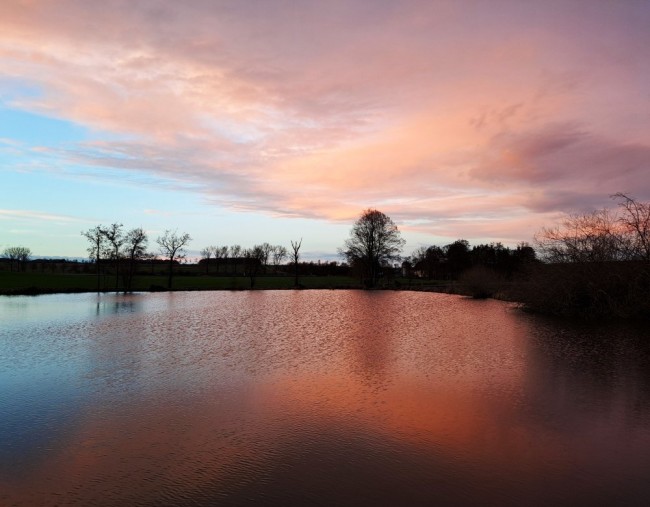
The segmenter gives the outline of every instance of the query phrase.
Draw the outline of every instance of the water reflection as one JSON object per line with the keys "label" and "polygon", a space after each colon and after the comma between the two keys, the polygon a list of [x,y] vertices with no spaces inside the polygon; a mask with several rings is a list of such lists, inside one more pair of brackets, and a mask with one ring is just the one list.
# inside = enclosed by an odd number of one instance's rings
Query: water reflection
{"label": "water reflection", "polygon": [[360,298],[357,305],[350,307],[351,313],[348,317],[348,325],[349,341],[353,350],[352,358],[354,362],[353,366],[365,381],[381,385],[388,375],[392,360],[391,356],[395,348],[395,340],[400,338],[395,335],[398,316],[393,305],[387,304],[387,299],[391,297],[391,293],[382,292],[370,292],[367,297]]}
{"label": "water reflection", "polygon": [[142,295],[114,295],[113,296],[101,295],[97,296],[95,311],[96,316],[108,315],[115,314],[134,313],[138,311],[138,305],[139,301],[142,297]]}
{"label": "water reflection", "polygon": [[[508,505],[645,504],[650,494],[645,473],[650,468],[649,363],[647,331],[627,328],[571,326],[518,313],[512,306],[494,301],[475,301],[438,294],[340,291],[147,294],[96,299],[96,295],[74,296],[65,320],[51,319],[51,299],[34,298],[0,334],[0,400],[7,415],[0,425],[0,503],[20,505],[80,504],[211,505],[281,504],[286,505]],[[43,388],[56,384],[55,395]]]}
{"label": "water reflection", "polygon": [[578,413],[588,417],[625,408],[631,418],[646,420],[650,406],[650,331],[645,327],[629,325],[571,325],[538,319],[537,325],[531,328],[531,338],[527,343],[531,355],[534,359],[527,370],[526,384],[529,393],[536,398],[535,407],[544,407],[546,413]]}

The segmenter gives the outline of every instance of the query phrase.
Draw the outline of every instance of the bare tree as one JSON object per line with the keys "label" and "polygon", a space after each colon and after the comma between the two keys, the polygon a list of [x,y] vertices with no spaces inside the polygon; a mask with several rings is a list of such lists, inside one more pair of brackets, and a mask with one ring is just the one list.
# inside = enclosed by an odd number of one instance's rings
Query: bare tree
{"label": "bare tree", "polygon": [[203,260],[205,260],[205,264],[206,274],[209,274],[209,268],[210,260],[215,252],[217,247],[213,246],[208,246],[200,251],[200,254]]}
{"label": "bare tree", "polygon": [[265,273],[268,265],[271,254],[273,251],[274,247],[266,242],[260,245],[259,245],[262,256],[261,260],[263,269]]}
{"label": "bare tree", "polygon": [[223,246],[221,247],[217,247],[215,251],[214,252],[216,263],[216,267],[217,275],[219,272],[219,268],[221,259],[226,259],[228,256],[228,252],[229,250],[227,246]]}
{"label": "bare tree", "polygon": [[232,271],[234,275],[236,272],[237,265],[235,259],[237,259],[241,257],[242,253],[242,248],[241,246],[236,244],[237,245],[232,245],[230,248],[230,256],[232,260],[233,258],[232,267]]}
{"label": "bare tree", "polygon": [[106,248],[106,240],[101,224],[95,227],[81,232],[81,234],[91,243],[87,250],[89,254],[89,258],[94,261],[96,265],[97,287],[97,291],[100,292],[100,283],[101,271],[100,266],[101,260]]}
{"label": "bare tree", "polygon": [[606,209],[602,209],[590,213],[569,215],[559,224],[553,227],[542,229],[535,237],[536,243],[544,259],[550,262],[598,262],[624,260],[629,249],[628,240],[616,216]]}
{"label": "bare tree", "polygon": [[386,214],[374,209],[366,209],[354,224],[350,234],[350,238],[346,240],[344,248],[339,251],[347,260],[351,266],[357,265],[361,267],[366,285],[372,288],[376,284],[382,268],[389,266],[391,261],[397,261],[400,257],[401,250],[405,242],[401,237],[399,230],[392,220]]}
{"label": "bare tree", "polygon": [[25,265],[31,255],[31,251],[28,247],[17,246],[15,247],[7,247],[3,253],[3,257],[7,258],[10,262],[10,271],[13,271],[14,264],[16,264],[18,270],[24,270]]}
{"label": "bare tree", "polygon": [[288,253],[286,247],[278,245],[273,248],[272,254],[272,258],[274,267],[274,270],[277,274],[278,267],[283,261],[287,257]]}
{"label": "bare tree", "polygon": [[114,223],[105,228],[101,228],[102,233],[110,245],[110,258],[113,260],[115,268],[115,289],[118,289],[119,279],[119,271],[120,249],[124,241],[122,230],[123,224],[118,223]]}
{"label": "bare tree", "polygon": [[159,245],[161,254],[168,258],[169,262],[168,285],[168,289],[172,288],[173,265],[175,260],[184,258],[184,248],[191,240],[189,233],[184,233],[180,235],[175,231],[165,230],[164,235],[157,238],[156,241]]}
{"label": "bare tree", "polygon": [[125,291],[130,291],[132,287],[132,282],[135,272],[137,262],[145,258],[148,239],[145,231],[141,228],[136,228],[129,231],[124,238],[124,255],[127,260],[128,258],[128,268],[124,278],[124,287]]}
{"label": "bare tree", "polygon": [[249,278],[250,282],[250,289],[254,288],[255,280],[259,272],[263,265],[264,253],[262,245],[257,245],[252,248],[243,250],[244,264],[246,274]]}
{"label": "bare tree", "polygon": [[650,203],[643,203],[623,193],[618,192],[611,197],[617,200],[620,212],[619,221],[627,232],[632,236],[630,243],[632,249],[631,256],[640,258],[646,261],[650,261]]}
{"label": "bare tree", "polygon": [[291,245],[292,251],[291,255],[294,266],[294,284],[297,288],[299,284],[298,269],[299,255],[299,251],[301,247],[302,241],[302,237],[299,241],[295,241],[291,240]]}

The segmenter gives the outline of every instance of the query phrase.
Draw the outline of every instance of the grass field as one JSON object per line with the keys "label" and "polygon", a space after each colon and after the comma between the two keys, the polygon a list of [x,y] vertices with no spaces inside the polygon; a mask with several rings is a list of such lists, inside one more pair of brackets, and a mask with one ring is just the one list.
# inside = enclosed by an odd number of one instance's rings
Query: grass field
{"label": "grass field", "polygon": [[[16,273],[2,272],[0,276],[0,294],[66,292],[81,292],[97,290],[97,277],[92,274],[84,274]],[[241,290],[250,288],[250,278],[242,276],[180,276],[173,277],[172,290]],[[353,288],[359,286],[358,281],[349,277],[341,276],[320,277],[312,276],[303,276],[299,281],[301,286],[305,288]],[[165,290],[167,286],[167,277],[159,275],[142,275],[134,278],[132,290],[136,291],[159,290]],[[254,289],[289,289],[294,287],[294,278],[287,276],[258,276],[255,280]],[[115,291],[115,278],[109,275],[100,279],[100,291]],[[122,290],[121,285],[117,290]]]}
{"label": "grass field", "polygon": [[[94,274],[50,273],[32,273],[0,272],[0,294],[34,294],[64,292],[91,292],[97,290],[97,279]],[[180,275],[173,278],[172,290],[239,290],[250,289],[250,278],[242,276]],[[332,289],[361,288],[358,279],[346,276],[301,276],[299,280],[300,286],[307,289]],[[290,276],[263,275],[256,277],[254,289],[294,289],[294,278]],[[134,277],[132,291],[167,290],[167,277],[162,275],[143,275]],[[413,288],[424,287],[424,281],[397,279],[383,285],[388,287],[403,288],[407,285]],[[115,291],[115,276],[108,275],[101,278],[100,291]],[[425,284],[430,288],[440,285],[429,281]],[[116,290],[124,290],[121,286]]]}

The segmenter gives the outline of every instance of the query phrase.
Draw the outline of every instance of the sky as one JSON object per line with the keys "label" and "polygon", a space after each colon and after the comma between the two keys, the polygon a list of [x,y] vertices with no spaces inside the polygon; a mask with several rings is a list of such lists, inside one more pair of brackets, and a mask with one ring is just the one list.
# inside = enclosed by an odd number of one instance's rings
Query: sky
{"label": "sky", "polygon": [[149,233],[151,250],[155,250],[155,238],[168,229],[191,234],[190,255],[209,245],[252,245],[265,242],[287,246],[302,237],[305,258],[335,259],[355,219],[367,208],[380,209],[394,220],[406,241],[405,256],[420,245],[445,245],[461,237],[475,244],[498,240],[511,247],[522,241],[532,242],[536,231],[557,221],[564,214],[615,206],[609,195],[621,192],[650,201],[650,0],[501,1],[373,0],[214,1],[138,0],[1,0],[0,5],[0,248],[25,245],[37,256],[86,256],[87,242],[80,233],[99,224],[121,223],[128,229],[141,226]]}

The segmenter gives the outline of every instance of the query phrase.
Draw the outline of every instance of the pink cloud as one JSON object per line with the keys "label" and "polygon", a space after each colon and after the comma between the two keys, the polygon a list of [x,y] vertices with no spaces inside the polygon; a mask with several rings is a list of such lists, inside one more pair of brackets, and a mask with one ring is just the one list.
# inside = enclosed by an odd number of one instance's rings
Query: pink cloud
{"label": "pink cloud", "polygon": [[402,220],[405,226],[447,235],[451,223],[467,236],[531,234],[530,226],[558,211],[605,205],[610,193],[633,188],[638,198],[650,198],[650,133],[649,116],[650,63],[645,56],[650,43],[650,9],[639,3],[539,4],[516,2],[467,3],[410,1],[398,5],[359,1],[309,2],[85,2],[30,2],[5,0],[0,7],[0,74],[40,88],[41,95],[16,98],[10,105],[68,120],[93,128],[93,141],[52,151],[52,156],[75,165],[137,173],[195,188],[210,203],[276,215],[348,220],[367,206],[381,206]]}

